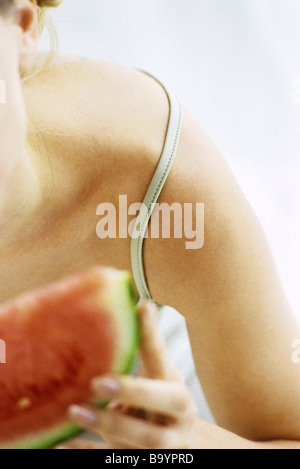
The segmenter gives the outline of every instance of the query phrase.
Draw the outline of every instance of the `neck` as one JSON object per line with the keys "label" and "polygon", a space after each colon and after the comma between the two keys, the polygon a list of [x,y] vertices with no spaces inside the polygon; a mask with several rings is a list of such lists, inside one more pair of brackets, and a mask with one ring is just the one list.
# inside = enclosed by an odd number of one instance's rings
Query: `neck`
{"label": "neck", "polygon": [[12,172],[8,180],[4,183],[2,188],[0,188],[1,192],[0,221],[1,246],[10,244],[17,234],[26,228],[27,233],[29,228],[34,229],[34,216],[38,210],[42,203],[42,185],[39,176],[38,166],[32,150],[28,146]]}

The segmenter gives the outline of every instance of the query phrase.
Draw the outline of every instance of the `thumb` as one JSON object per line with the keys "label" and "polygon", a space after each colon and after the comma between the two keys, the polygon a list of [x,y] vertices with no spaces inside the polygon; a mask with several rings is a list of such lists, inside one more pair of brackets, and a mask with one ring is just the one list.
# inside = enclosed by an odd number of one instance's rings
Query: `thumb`
{"label": "thumb", "polygon": [[172,363],[164,340],[160,332],[158,324],[158,309],[155,304],[151,302],[146,302],[140,308],[139,313],[141,328],[141,347],[140,352],[142,363],[142,371],[143,375],[149,378],[163,380],[182,381],[181,375]]}

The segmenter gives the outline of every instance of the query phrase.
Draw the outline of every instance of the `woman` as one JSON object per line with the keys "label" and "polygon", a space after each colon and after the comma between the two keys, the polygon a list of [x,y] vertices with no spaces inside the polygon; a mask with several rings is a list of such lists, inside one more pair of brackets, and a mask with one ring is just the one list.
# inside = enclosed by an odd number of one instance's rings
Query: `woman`
{"label": "woman", "polygon": [[[98,396],[113,399],[114,403],[106,412],[84,407],[71,407],[69,416],[82,426],[102,435],[110,447],[137,448],[300,448],[300,368],[291,361],[291,345],[300,335],[299,327],[289,308],[262,231],[223,158],[184,110],[180,135],[175,132],[173,150],[178,145],[174,162],[159,198],[159,203],[205,203],[205,243],[202,249],[186,249],[186,240],[179,237],[145,239],[142,270],[140,279],[155,301],[172,306],[186,317],[197,370],[211,408],[220,427],[196,419],[195,407],[189,393],[170,364],[155,327],[149,305],[141,309],[143,341],[142,352],[144,378],[112,377],[93,381],[92,386]],[[35,61],[39,31],[44,9],[61,2],[52,0],[0,0],[0,78],[6,86],[6,104],[0,104],[0,141],[1,239],[0,300],[3,301],[97,263],[124,269],[131,269],[130,237],[98,239],[95,232],[95,210],[103,202],[118,206],[120,195],[127,195],[128,204],[142,202],[166,145],[172,119],[170,105],[173,101],[160,84],[145,74],[110,64],[69,62],[49,67],[22,83],[22,79],[30,74]],[[72,447],[93,447],[81,442],[73,442]]]}

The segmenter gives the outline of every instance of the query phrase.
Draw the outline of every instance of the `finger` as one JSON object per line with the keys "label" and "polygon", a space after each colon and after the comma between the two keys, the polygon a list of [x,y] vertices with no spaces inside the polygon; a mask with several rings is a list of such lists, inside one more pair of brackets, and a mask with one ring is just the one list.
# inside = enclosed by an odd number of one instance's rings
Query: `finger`
{"label": "finger", "polygon": [[141,328],[141,347],[140,351],[142,363],[143,375],[155,379],[182,381],[182,379],[179,373],[171,362],[165,342],[160,333],[157,318],[158,313],[155,304],[148,302],[141,306],[139,313]]}
{"label": "finger", "polygon": [[[154,414],[150,414],[149,412],[144,409],[135,407],[133,406],[121,404],[119,402],[115,401],[110,401],[110,402],[107,408],[112,411],[122,413],[140,419],[146,420],[150,420],[156,423],[159,423],[158,420]],[[167,416],[164,420],[168,420]],[[172,420],[171,424],[174,421]]]}
{"label": "finger", "polygon": [[[185,447],[185,432],[179,435],[175,428],[163,428],[151,422],[140,420],[130,416],[115,412],[96,410],[91,411],[91,409],[77,406],[72,406],[69,411],[69,415],[73,422],[80,426],[98,434],[112,445],[129,449],[168,449],[181,448]],[[184,443],[179,441],[184,438]],[[90,416],[93,411],[93,417]]]}
{"label": "finger", "polygon": [[123,405],[128,406],[171,417],[179,423],[185,423],[195,416],[196,408],[192,397],[187,387],[183,384],[170,381],[153,380],[128,376],[122,377],[103,377],[94,379],[91,384],[93,392],[97,398],[104,399],[113,399]]}

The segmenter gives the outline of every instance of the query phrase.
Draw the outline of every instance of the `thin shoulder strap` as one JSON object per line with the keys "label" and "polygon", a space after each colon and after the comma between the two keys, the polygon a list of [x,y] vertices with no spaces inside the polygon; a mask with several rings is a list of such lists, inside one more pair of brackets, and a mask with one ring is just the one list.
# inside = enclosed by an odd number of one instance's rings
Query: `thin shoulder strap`
{"label": "thin shoulder strap", "polygon": [[144,270],[143,253],[143,247],[144,239],[152,213],[172,166],[177,150],[181,133],[182,125],[182,110],[181,105],[177,97],[171,92],[157,79],[148,73],[144,72],[159,83],[164,89],[168,97],[170,106],[170,112],[167,133],[164,148],[158,165],[145,197],[140,211],[137,217],[132,235],[131,246],[131,257],[132,269],[135,282],[140,297],[140,301],[151,299],[151,296],[146,279]]}

